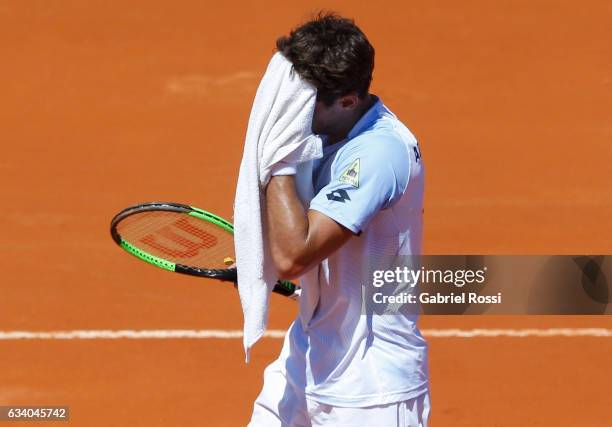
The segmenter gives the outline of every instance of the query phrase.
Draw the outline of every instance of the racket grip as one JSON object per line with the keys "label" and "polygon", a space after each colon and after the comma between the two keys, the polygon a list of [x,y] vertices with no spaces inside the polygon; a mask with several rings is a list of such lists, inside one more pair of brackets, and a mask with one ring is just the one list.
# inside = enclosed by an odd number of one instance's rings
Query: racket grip
{"label": "racket grip", "polygon": [[[273,292],[287,297],[293,299],[298,299],[301,292],[300,288],[291,282],[286,280],[278,280],[273,288]],[[223,271],[227,272],[222,280],[230,281],[234,283],[234,287],[237,288],[237,270],[235,267]],[[233,274],[226,274],[230,272]]]}
{"label": "racket grip", "polygon": [[274,287],[272,291],[279,294],[293,299],[297,299],[299,297],[300,291],[299,287],[289,281],[283,280],[278,280]]}

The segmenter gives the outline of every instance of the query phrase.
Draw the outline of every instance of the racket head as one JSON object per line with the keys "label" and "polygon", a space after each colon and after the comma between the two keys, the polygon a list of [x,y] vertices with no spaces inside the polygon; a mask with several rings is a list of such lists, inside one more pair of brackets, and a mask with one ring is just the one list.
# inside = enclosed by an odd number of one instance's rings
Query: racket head
{"label": "racket head", "polygon": [[148,263],[167,270],[190,275],[235,282],[237,278],[236,268],[227,268],[227,264],[235,259],[232,224],[219,216],[195,207],[177,203],[151,202],[131,206],[121,211],[112,219],[110,229],[113,240],[127,252]]}

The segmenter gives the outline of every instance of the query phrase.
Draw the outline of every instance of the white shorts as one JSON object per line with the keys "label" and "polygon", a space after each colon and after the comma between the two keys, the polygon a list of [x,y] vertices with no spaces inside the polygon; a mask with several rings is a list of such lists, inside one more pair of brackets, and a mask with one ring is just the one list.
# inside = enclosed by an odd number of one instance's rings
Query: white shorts
{"label": "white shorts", "polygon": [[267,367],[264,373],[264,387],[255,402],[252,417],[248,427],[315,427],[322,426],[345,427],[366,427],[370,426],[385,427],[427,427],[430,410],[430,400],[429,393],[425,393],[415,398],[405,401],[382,405],[360,408],[336,407],[320,403],[305,397],[303,390],[289,384],[286,380],[284,372],[278,360]]}

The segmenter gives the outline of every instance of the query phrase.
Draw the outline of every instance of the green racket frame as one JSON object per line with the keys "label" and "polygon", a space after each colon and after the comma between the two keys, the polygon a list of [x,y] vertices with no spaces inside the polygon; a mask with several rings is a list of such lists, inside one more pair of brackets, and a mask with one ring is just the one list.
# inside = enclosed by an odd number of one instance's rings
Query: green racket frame
{"label": "green racket frame", "polygon": [[[166,270],[188,275],[215,279],[236,284],[238,279],[236,268],[218,269],[208,269],[195,267],[172,262],[148,253],[123,240],[117,229],[117,225],[126,218],[135,214],[150,211],[166,211],[187,214],[201,220],[210,222],[229,232],[233,235],[235,229],[231,223],[219,216],[198,208],[184,204],[163,202],[152,202],[135,205],[127,208],[118,213],[111,221],[110,231],[113,239],[117,244],[129,253],[146,262]],[[279,280],[275,285],[273,292],[289,297],[296,297],[299,292],[299,287],[289,281]]]}

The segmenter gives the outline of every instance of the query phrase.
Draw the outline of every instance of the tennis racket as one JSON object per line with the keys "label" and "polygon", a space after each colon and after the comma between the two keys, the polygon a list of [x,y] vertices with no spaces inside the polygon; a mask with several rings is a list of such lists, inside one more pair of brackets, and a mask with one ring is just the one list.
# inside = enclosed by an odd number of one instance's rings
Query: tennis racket
{"label": "tennis racket", "polygon": [[[129,253],[146,262],[160,268],[178,273],[237,283],[237,269],[231,266],[235,263],[235,254],[233,240],[233,225],[224,219],[209,212],[184,204],[159,202],[135,205],[122,210],[112,219],[110,229],[113,240]],[[291,282],[279,280],[274,287],[273,292],[295,299],[299,294],[299,288]]]}

